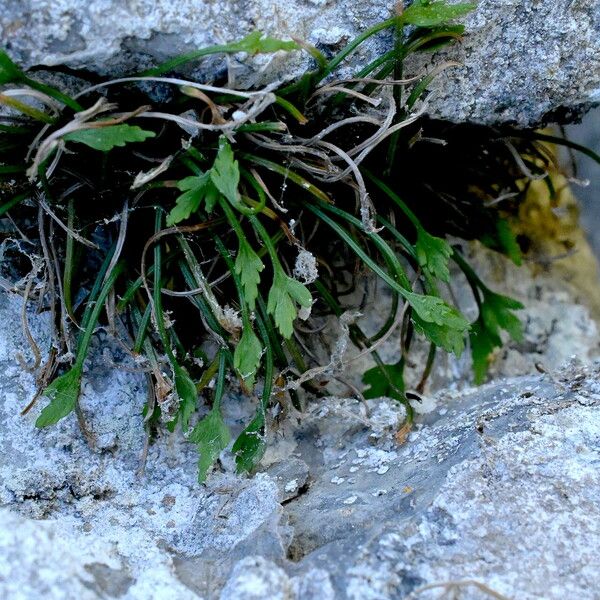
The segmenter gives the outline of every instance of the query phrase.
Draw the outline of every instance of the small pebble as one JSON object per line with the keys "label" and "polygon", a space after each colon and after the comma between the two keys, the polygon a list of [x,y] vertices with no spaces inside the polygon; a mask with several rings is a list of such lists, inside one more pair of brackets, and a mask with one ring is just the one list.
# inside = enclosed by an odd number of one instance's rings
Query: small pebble
{"label": "small pebble", "polygon": [[298,479],[294,479],[290,481],[285,485],[285,492],[295,492],[298,488]]}

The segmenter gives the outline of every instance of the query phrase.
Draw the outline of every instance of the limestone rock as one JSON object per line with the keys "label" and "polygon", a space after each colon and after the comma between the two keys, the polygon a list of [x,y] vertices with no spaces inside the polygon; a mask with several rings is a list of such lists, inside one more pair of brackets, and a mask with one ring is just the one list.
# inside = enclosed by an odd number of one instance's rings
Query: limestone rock
{"label": "limestone rock", "polygon": [[[90,599],[112,597],[186,600],[206,596],[222,586],[231,567],[252,550],[282,554],[279,496],[276,483],[262,474],[249,480],[218,472],[205,487],[197,483],[195,448],[181,437],[157,440],[149,449],[145,474],[138,473],[144,444],[142,409],[147,393],[138,375],[114,368],[113,362],[124,363],[105,341],[93,353],[86,369],[81,405],[91,433],[97,443],[93,449],[88,446],[72,414],[54,427],[39,431],[33,424],[46,400],[41,398],[25,417],[19,414],[35,394],[34,378],[17,361],[18,354],[31,361],[21,330],[21,298],[1,293],[0,298],[0,561],[0,596],[28,600],[41,597]],[[48,345],[45,319],[29,315],[32,331],[42,350]],[[192,577],[181,562],[182,557],[198,557]]]}
{"label": "limestone rock", "polygon": [[[33,427],[40,405],[24,418],[18,414],[34,393],[33,378],[17,364],[16,354],[30,358],[20,336],[20,299],[2,294],[0,298],[0,521],[0,596],[27,600],[65,597],[143,599],[239,598],[296,600],[434,598],[440,588],[424,589],[434,584],[457,582],[463,598],[482,599],[486,590],[525,600],[569,597],[593,600],[600,581],[596,556],[600,541],[600,362],[586,367],[576,362],[546,374],[508,379],[460,392],[442,392],[427,399],[407,440],[395,435],[404,409],[389,399],[369,400],[323,398],[311,403],[306,413],[286,420],[273,437],[268,470],[249,479],[216,469],[204,486],[197,485],[195,449],[181,437],[159,438],[150,448],[145,477],[136,474],[144,441],[140,410],[145,392],[134,374],[112,372],[115,357],[105,343],[103,354],[96,351],[87,371],[83,407],[91,429],[105,442],[90,450],[72,416],[43,432]],[[225,414],[235,428],[244,400],[231,396]],[[44,347],[44,322],[30,317],[34,334]],[[110,414],[117,416],[108,428]]]}
{"label": "limestone rock", "polygon": [[600,7],[595,0],[545,0],[534,2],[523,0],[480,0],[476,10],[466,19],[467,35],[463,43],[438,58],[456,60],[465,66],[448,70],[439,83],[437,98],[430,104],[432,113],[453,121],[468,120],[487,124],[510,123],[525,127],[544,122],[571,118],[584,108],[600,101]]}
{"label": "limestone rock", "polygon": [[293,600],[294,596],[290,581],[285,572],[279,567],[261,557],[247,557],[238,562],[234,568],[229,579],[220,596],[221,600],[234,600],[240,598],[246,598],[250,600],[260,600],[267,598],[274,600]]}
{"label": "limestone rock", "polygon": [[[391,0],[370,0],[366,2],[343,0],[186,0],[175,3],[162,0],[158,2],[107,0],[88,2],[76,0],[1,0],[0,9],[0,41],[24,66],[63,65],[90,70],[105,74],[117,74],[142,68],[208,45],[233,41],[255,29],[281,37],[295,36],[316,45],[327,52],[333,52],[368,27],[390,16],[395,3]],[[468,34],[458,47],[438,57],[436,61],[457,60],[464,66],[450,69],[438,80],[437,91],[429,106],[430,115],[452,120],[493,124],[508,123],[529,126],[557,117],[563,119],[600,100],[600,9],[596,0],[545,0],[533,3],[527,0],[481,0],[476,11],[466,19]],[[228,68],[241,82],[272,81],[296,75],[307,67],[308,58],[279,56],[208,61],[195,74],[208,79]],[[353,66],[363,65],[389,48],[391,38],[383,36],[364,44]],[[412,64],[411,70],[418,71],[424,64]]]}
{"label": "limestone rock", "polygon": [[[315,566],[327,568],[340,598],[436,598],[441,588],[422,594],[418,590],[433,583],[461,581],[461,598],[486,598],[481,588],[472,586],[473,581],[508,597],[529,599],[575,597],[592,600],[600,582],[600,573],[593,558],[600,536],[597,520],[600,513],[599,482],[600,387],[598,367],[589,370],[573,365],[552,377],[528,377],[491,384],[459,396],[437,398],[437,407],[424,418],[405,444],[399,446],[387,437],[374,445],[367,432],[350,427],[335,447],[298,434],[299,450],[313,456],[313,484],[307,493],[285,506],[296,532],[292,544],[299,571]],[[320,464],[309,444],[320,448]]]}

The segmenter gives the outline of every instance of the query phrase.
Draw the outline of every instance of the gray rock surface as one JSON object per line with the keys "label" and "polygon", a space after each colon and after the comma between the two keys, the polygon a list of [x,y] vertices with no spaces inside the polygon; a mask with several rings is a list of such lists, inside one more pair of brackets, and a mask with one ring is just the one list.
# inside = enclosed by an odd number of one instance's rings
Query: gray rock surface
{"label": "gray rock surface", "polygon": [[[418,593],[424,586],[439,582],[476,581],[509,598],[595,598],[600,574],[595,556],[600,534],[597,519],[600,507],[599,428],[600,387],[596,375],[571,367],[570,375],[555,383],[530,377],[492,385],[439,405],[403,447],[394,447],[387,439],[374,446],[366,434],[355,433],[352,443],[344,436],[345,447],[330,453],[311,490],[286,508],[294,517],[300,546],[311,549],[296,567],[302,570],[314,565],[328,565],[333,584],[341,597],[357,599],[373,598],[436,597],[439,592]],[[461,598],[485,598],[481,589],[465,590]]]}
{"label": "gray rock surface", "polygon": [[[0,0],[0,41],[16,59],[28,66],[65,64],[72,67],[114,74],[149,65],[207,45],[232,41],[255,29],[279,36],[296,36],[329,51],[334,51],[371,25],[389,17],[395,3],[391,0],[370,0],[364,3],[345,0],[187,0],[175,3],[164,0],[159,2],[108,0],[85,2],[77,0]],[[467,20],[468,34],[460,46],[436,60],[456,59],[464,65],[448,71],[438,81],[436,97],[431,101],[429,110],[432,115],[456,121],[468,120],[483,123],[516,123],[523,126],[537,124],[551,115],[568,113],[600,101],[600,8],[596,0],[546,0],[535,2],[524,0],[480,0],[478,8]],[[264,56],[251,60],[211,61],[197,72],[207,77],[228,67],[239,82],[270,81],[295,75],[306,68],[307,61],[298,57]],[[364,45],[356,64],[365,63],[389,47],[390,39],[382,36]],[[412,65],[415,72],[423,66]]]}
{"label": "gray rock surface", "polygon": [[544,0],[533,2],[526,0],[481,0],[477,9],[467,20],[467,35],[463,43],[447,54],[447,58],[463,62],[463,67],[447,71],[444,79],[440,81],[438,97],[432,103],[432,112],[452,121],[472,120],[481,123],[513,123],[520,126],[528,126],[550,120],[569,119],[569,113],[577,112],[593,103],[600,103],[600,6],[596,0]]}
{"label": "gray rock surface", "polygon": [[[574,159],[576,170],[574,174],[581,184],[574,187],[574,193],[581,202],[581,223],[595,252],[596,256],[600,257],[600,165],[588,157],[579,153],[574,153],[572,157],[563,152],[563,161],[568,173],[572,171],[572,159]],[[571,125],[566,128],[566,133],[569,139],[584,145],[591,149],[600,155],[600,108],[595,108],[585,115],[581,123]]]}
{"label": "gray rock surface", "polygon": [[[404,410],[389,399],[366,402],[328,397],[311,404],[308,411],[271,430],[272,444],[263,466],[265,472],[249,479],[233,476],[225,459],[204,487],[195,482],[195,449],[180,438],[159,439],[151,446],[145,477],[136,476],[143,439],[140,410],[145,394],[137,375],[108,368],[106,350],[91,361],[82,405],[91,428],[104,442],[93,452],[84,442],[73,417],[41,433],[32,426],[39,406],[24,418],[18,413],[34,391],[32,378],[16,364],[17,351],[27,355],[19,329],[20,302],[14,297],[0,294],[0,554],[0,597],[23,599],[67,597],[145,599],[241,598],[294,600],[435,598],[441,589],[423,590],[426,585],[459,581],[463,598],[485,598],[485,586],[509,598],[594,598],[600,582],[597,552],[600,540],[600,363],[586,368],[575,362],[553,375],[514,378],[458,393],[443,392],[418,404],[418,424],[401,445],[394,437]],[[225,411],[234,429],[245,409],[239,398],[231,396]],[[35,336],[43,341],[44,323],[31,319]]]}
{"label": "gray rock surface", "polygon": [[[534,373],[538,364],[549,370],[557,369],[574,356],[588,363],[600,357],[600,333],[598,327],[600,287],[597,283],[598,263],[581,234],[573,247],[575,251],[568,264],[563,260],[547,261],[545,256],[540,257],[528,256],[522,266],[518,267],[506,257],[484,248],[478,243],[461,245],[465,255],[486,284],[496,292],[519,300],[525,307],[517,313],[523,325],[523,339],[517,342],[504,335],[504,345],[495,352],[488,374],[490,379],[519,376]],[[427,382],[426,390],[448,388],[459,389],[469,385],[473,378],[470,352],[467,350],[459,357],[441,352],[436,353],[435,366]],[[373,335],[382,327],[389,313],[391,298],[388,291],[371,279],[350,298],[347,305],[365,300],[365,306],[357,322],[368,335]],[[458,303],[463,313],[472,321],[477,317],[478,311],[470,286],[457,267],[451,267],[450,290],[449,301]],[[344,357],[349,365],[339,373],[342,380],[360,388],[363,373],[376,364],[368,354],[352,360],[360,352],[350,344]],[[406,381],[409,388],[415,388],[420,381],[430,345],[423,338],[417,338],[411,347],[411,364],[406,371]],[[399,360],[399,335],[396,331],[378,350],[385,363],[394,364]],[[327,329],[331,348],[340,334],[339,324],[332,318]],[[333,381],[328,388],[338,395],[348,395],[350,389],[347,385]],[[555,256],[559,251],[554,251],[546,256]],[[326,357],[322,356],[322,363],[326,365]]]}
{"label": "gray rock surface", "polygon": [[[265,547],[276,548],[273,538],[280,539],[279,517],[281,510],[276,483],[264,475],[243,481],[228,472],[215,475],[207,487],[197,485],[195,448],[180,438],[161,439],[151,446],[144,476],[137,475],[145,437],[141,412],[146,395],[140,376],[110,367],[112,361],[123,361],[106,346],[93,356],[83,386],[82,409],[97,444],[94,451],[86,444],[74,418],[67,418],[51,429],[38,431],[33,424],[45,400],[40,401],[26,417],[19,414],[35,393],[34,379],[16,361],[17,352],[28,356],[20,325],[20,298],[0,293],[0,521],[0,597],[31,600],[42,597],[51,599],[111,597],[106,586],[118,586],[120,598],[185,600],[197,597],[208,597],[220,587],[234,560],[228,552],[244,541],[247,552]],[[43,319],[30,318],[33,332],[42,348],[47,340]],[[197,564],[192,577],[181,564],[182,557],[201,555],[204,560]],[[194,591],[187,585],[193,580]]]}

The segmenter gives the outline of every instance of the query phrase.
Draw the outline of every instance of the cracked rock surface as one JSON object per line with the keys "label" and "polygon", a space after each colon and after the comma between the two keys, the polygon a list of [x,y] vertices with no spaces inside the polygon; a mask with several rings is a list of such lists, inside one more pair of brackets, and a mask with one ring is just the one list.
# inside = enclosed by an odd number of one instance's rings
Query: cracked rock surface
{"label": "cracked rock surface", "polygon": [[[144,477],[137,474],[143,443],[140,411],[145,398],[142,379],[106,365],[120,360],[116,348],[97,352],[88,369],[82,407],[98,443],[93,451],[86,445],[73,417],[46,431],[37,431],[33,425],[39,405],[23,418],[18,414],[34,392],[32,377],[17,364],[17,353],[27,356],[20,329],[18,298],[0,294],[0,554],[0,597],[14,598],[235,599],[353,599],[436,598],[443,589],[425,587],[455,581],[459,598],[487,598],[487,588],[508,598],[593,599],[600,583],[597,555],[600,538],[600,364],[585,366],[575,362],[552,374],[511,378],[459,392],[441,392],[423,403],[417,425],[402,444],[395,436],[404,414],[391,400],[321,399],[271,432],[273,442],[258,474],[252,478],[236,477],[227,459],[202,487],[195,482],[195,449],[179,438],[159,439],[151,446]],[[241,399],[231,395],[224,410],[233,429],[240,426],[246,407]],[[44,320],[32,320],[33,333],[43,342]]]}
{"label": "cracked rock surface", "polygon": [[[369,0],[361,3],[350,0],[190,0],[149,2],[145,0],[97,0],[89,3],[78,0],[0,0],[0,43],[25,66],[62,65],[115,75],[149,66],[208,45],[235,41],[256,28],[274,36],[302,38],[330,54],[372,25],[391,16],[394,0]],[[600,100],[600,6],[596,0],[479,0],[477,10],[466,19],[467,35],[459,46],[435,58],[439,62],[454,60],[464,65],[447,71],[438,81],[436,94],[429,104],[429,114],[446,119],[492,124],[511,123],[529,127],[548,119],[568,119]],[[309,63],[307,58],[279,56],[253,58],[237,57],[228,63],[213,59],[195,73],[206,80],[228,68],[240,84],[289,78],[303,71]],[[391,39],[382,36],[363,45],[352,67],[364,65],[390,48]],[[425,65],[421,63],[410,66],[416,72]],[[345,76],[355,71],[347,68]]]}

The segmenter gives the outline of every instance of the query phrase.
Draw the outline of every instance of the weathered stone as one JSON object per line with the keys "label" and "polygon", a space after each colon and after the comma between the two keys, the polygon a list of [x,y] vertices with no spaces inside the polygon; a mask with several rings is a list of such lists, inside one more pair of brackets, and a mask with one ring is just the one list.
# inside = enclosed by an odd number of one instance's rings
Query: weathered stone
{"label": "weathered stone", "polygon": [[[581,218],[582,226],[595,252],[596,256],[600,258],[600,229],[598,225],[600,221],[600,204],[598,200],[600,196],[600,166],[589,157],[579,153],[570,154],[567,150],[563,154],[563,162],[566,170],[576,176],[578,180],[578,186],[573,188],[581,205]],[[583,145],[600,155],[600,108],[595,108],[588,113],[580,123],[568,126],[565,131],[568,139]],[[572,171],[575,165],[575,172]]]}
{"label": "weathered stone", "polygon": [[[216,471],[204,487],[196,484],[194,448],[178,437],[157,441],[150,449],[146,479],[139,480],[135,473],[142,444],[140,418],[117,420],[109,448],[90,451],[72,417],[45,431],[34,430],[35,412],[22,418],[18,412],[33,391],[31,376],[16,365],[16,351],[28,356],[19,336],[20,300],[0,294],[0,379],[2,435],[0,439],[0,596],[28,599],[75,597],[85,598],[235,598],[313,600],[403,598],[432,583],[460,581],[466,598],[482,598],[482,589],[467,585],[474,581],[509,597],[529,599],[574,597],[592,600],[600,582],[595,556],[600,540],[600,366],[585,368],[575,363],[553,374],[513,379],[453,395],[445,392],[429,399],[408,441],[399,444],[394,435],[404,411],[391,400],[319,399],[297,420],[288,418],[272,441],[270,473],[244,479]],[[123,373],[116,380],[95,356],[88,371],[85,403],[92,430],[118,402],[126,404],[133,415],[138,415],[144,389],[125,391],[137,377]],[[303,482],[301,493],[283,498],[276,484],[286,486],[290,478]],[[112,386],[114,394],[103,394],[95,379],[96,370]],[[43,322],[32,321],[35,335],[43,341]]]}
{"label": "weathered stone", "polygon": [[[61,65],[114,74],[146,67],[174,56],[212,44],[236,40],[255,28],[280,37],[295,36],[332,52],[371,25],[391,16],[395,3],[391,0],[371,0],[359,3],[346,0],[189,0],[178,2],[160,2],[105,0],[91,3],[78,0],[1,0],[0,5],[0,39],[14,57],[26,66]],[[436,61],[457,60],[464,65],[447,71],[438,79],[436,95],[429,104],[429,114],[450,120],[486,123],[514,123],[526,127],[556,117],[563,119],[600,100],[600,9],[596,0],[547,0],[533,3],[526,0],[481,0],[476,11],[466,19],[467,35],[458,47],[439,56]],[[272,81],[296,75],[307,67],[308,58],[277,56],[209,61],[196,71],[198,75],[209,78],[228,67],[239,82]],[[352,64],[365,64],[388,48],[392,40],[384,35],[365,44]]]}
{"label": "weathered stone", "polygon": [[[444,398],[400,448],[388,438],[374,447],[367,433],[349,429],[335,448],[318,435],[298,434],[299,452],[312,455],[313,484],[308,492],[285,506],[296,532],[292,545],[297,563],[295,574],[315,565],[328,570],[338,595],[354,599],[404,597],[425,585],[438,582],[474,580],[508,596],[528,599],[574,597],[592,599],[600,582],[600,572],[593,558],[600,536],[597,521],[600,509],[598,456],[600,451],[600,384],[597,370],[587,370],[573,365],[553,379],[530,377],[488,385],[461,397]],[[305,427],[326,430],[328,424],[315,414]],[[464,598],[486,597],[476,588],[473,596],[465,592]],[[322,451],[320,467],[315,457],[314,445]]]}
{"label": "weathered stone", "polygon": [[481,0],[476,10],[466,20],[467,34],[463,42],[452,50],[439,56],[438,60],[450,59],[459,61],[464,66],[446,71],[439,83],[437,96],[431,103],[431,112],[453,121],[469,120],[484,124],[511,123],[521,126],[530,126],[546,121],[569,119],[591,104],[600,102],[600,6],[596,0],[545,0],[534,2],[523,0]]}
{"label": "weathered stone", "polygon": [[[226,473],[215,474],[206,487],[197,484],[195,448],[178,436],[159,440],[149,448],[145,476],[137,475],[145,440],[141,411],[147,395],[138,375],[113,367],[113,362],[124,362],[105,340],[91,355],[84,380],[81,405],[96,448],[89,448],[73,414],[53,427],[41,431],[35,428],[35,420],[46,400],[42,398],[25,417],[19,414],[35,394],[34,378],[16,361],[19,354],[32,361],[21,330],[21,298],[3,293],[0,297],[0,516],[0,598],[95,598],[118,597],[186,600],[221,587],[231,567],[246,554],[271,551],[279,559],[284,553],[280,521],[281,509],[276,483],[260,475],[248,481]],[[29,314],[32,332],[43,350],[49,345],[46,320]],[[181,559],[200,556],[204,559],[192,577],[181,564]],[[221,569],[210,570],[215,556]],[[203,582],[201,566],[208,577]],[[239,554],[230,552],[239,545]]]}
{"label": "weathered stone", "polygon": [[270,466],[267,471],[268,475],[277,483],[279,489],[281,501],[286,502],[300,495],[306,487],[309,474],[309,466],[303,461],[294,458],[283,461],[277,462]]}
{"label": "weathered stone", "polygon": [[[125,572],[98,562],[89,562],[90,554],[74,543],[74,538],[66,538],[55,523],[33,521],[4,508],[0,508],[0,551],[3,557],[0,567],[0,594],[5,598],[32,599],[38,597],[58,600],[65,597],[92,600],[104,597],[119,597],[127,594],[132,582]],[[93,554],[93,561],[105,559],[114,565],[114,559],[106,557],[106,549],[97,548]],[[104,577],[110,572],[110,580]]]}
{"label": "weathered stone", "polygon": [[239,598],[247,598],[251,600],[262,600],[268,598],[274,600],[293,600],[294,595],[290,580],[286,574],[281,568],[259,556],[260,557],[247,557],[238,562],[234,568],[229,579],[220,596],[221,600],[235,600]]}

